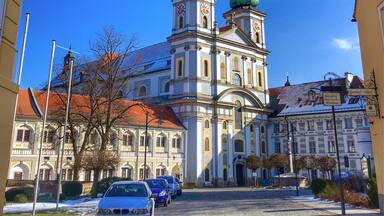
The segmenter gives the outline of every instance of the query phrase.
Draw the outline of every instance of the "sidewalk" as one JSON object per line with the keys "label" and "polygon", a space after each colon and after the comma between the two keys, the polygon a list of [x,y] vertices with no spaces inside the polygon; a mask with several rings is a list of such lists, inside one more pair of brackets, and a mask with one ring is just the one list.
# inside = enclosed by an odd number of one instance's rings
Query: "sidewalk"
{"label": "sidewalk", "polygon": [[[308,195],[304,196],[296,197],[291,197],[290,200],[312,208],[315,209],[320,209],[325,212],[329,213],[329,215],[341,215],[341,207],[340,203],[333,202],[329,201],[326,201],[314,198],[312,195]],[[381,215],[379,210],[375,210],[363,208],[355,207],[348,204],[346,204],[346,213],[347,215],[360,216],[379,216]]]}

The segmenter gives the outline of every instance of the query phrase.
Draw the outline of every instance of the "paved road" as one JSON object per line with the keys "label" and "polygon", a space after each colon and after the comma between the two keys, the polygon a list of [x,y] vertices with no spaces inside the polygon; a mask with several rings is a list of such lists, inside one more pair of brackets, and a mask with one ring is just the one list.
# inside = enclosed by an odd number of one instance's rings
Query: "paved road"
{"label": "paved road", "polygon": [[[314,200],[310,191],[301,191],[302,197],[297,198],[295,190],[255,190],[248,188],[230,188],[216,189],[203,189],[185,190],[182,196],[173,201],[171,205],[167,207],[158,207],[155,211],[155,216],[248,216],[315,216],[340,215],[340,205],[336,203],[331,203],[324,201]],[[84,216],[95,215],[95,211],[97,207],[98,200],[92,200],[92,201],[80,204],[68,209],[70,212],[79,213]],[[369,211],[365,209],[354,208],[347,205],[347,213],[354,216],[380,216],[374,211]]]}
{"label": "paved road", "polygon": [[[256,191],[248,188],[231,188],[229,189],[204,189],[186,190],[183,195],[175,200],[168,208],[160,207],[156,209],[156,215],[162,216],[175,215],[185,216],[196,215],[202,216],[225,215],[241,216],[245,215],[249,216],[253,215],[258,216],[262,215],[271,216],[307,216],[334,215],[322,209],[315,209],[312,207],[289,198],[295,196],[295,191],[289,190],[260,190]],[[309,194],[309,192],[304,193]]]}

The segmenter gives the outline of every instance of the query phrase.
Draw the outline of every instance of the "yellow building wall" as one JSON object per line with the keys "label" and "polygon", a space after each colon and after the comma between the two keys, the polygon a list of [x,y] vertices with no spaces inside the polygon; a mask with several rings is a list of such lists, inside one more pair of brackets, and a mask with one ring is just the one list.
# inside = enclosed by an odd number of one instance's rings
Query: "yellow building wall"
{"label": "yellow building wall", "polygon": [[[379,16],[378,7],[384,0],[356,0],[356,6],[355,17],[357,21],[360,40],[361,52],[364,74],[364,79],[366,80],[370,79],[371,73],[373,70],[375,71],[377,87],[378,87],[379,101],[381,112],[381,116],[384,116],[384,47]],[[380,118],[370,118],[371,123],[371,129],[372,141],[378,186],[381,211],[384,213],[384,147],[384,118]]]}
{"label": "yellow building wall", "polygon": [[10,158],[10,149],[13,124],[13,118],[15,109],[16,95],[18,91],[18,86],[13,82],[15,63],[17,53],[16,44],[21,4],[21,0],[8,0],[5,6],[6,10],[5,13],[2,39],[0,43],[0,99],[1,103],[0,108],[0,152],[0,215],[2,215],[3,204],[5,203],[4,199],[4,195],[8,171],[8,167]]}

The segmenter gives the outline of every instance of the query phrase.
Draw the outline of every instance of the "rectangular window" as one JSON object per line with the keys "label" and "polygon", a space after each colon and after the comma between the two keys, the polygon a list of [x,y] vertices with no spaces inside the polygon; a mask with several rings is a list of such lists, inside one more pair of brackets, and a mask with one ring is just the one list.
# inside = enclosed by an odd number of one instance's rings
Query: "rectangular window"
{"label": "rectangular window", "polygon": [[307,122],[308,126],[308,131],[314,131],[315,129],[315,125],[314,120],[311,120]]}
{"label": "rectangular window", "polygon": [[274,123],[274,133],[279,133],[280,131],[280,124],[278,123]]}
{"label": "rectangular window", "polygon": [[181,149],[181,140],[179,137],[177,140],[177,149]]}
{"label": "rectangular window", "polygon": [[333,121],[331,120],[326,120],[326,129],[329,130],[333,130]]}
{"label": "rectangular window", "polygon": [[336,152],[336,148],[335,141],[328,141],[329,154],[330,153],[335,153]]}
{"label": "rectangular window", "polygon": [[316,146],[316,142],[314,141],[309,141],[309,145],[310,153],[312,154],[316,154],[317,153]]}
{"label": "rectangular window", "polygon": [[353,127],[352,118],[345,118],[345,129],[353,129]]}
{"label": "rectangular window", "polygon": [[132,179],[132,169],[125,167],[123,168],[122,169],[122,178],[131,179]]}
{"label": "rectangular window", "polygon": [[317,123],[317,129],[319,130],[323,130],[324,128],[323,127],[323,123],[324,122],[320,121],[318,122]]}
{"label": "rectangular window", "polygon": [[17,132],[17,136],[16,140],[19,142],[23,142],[23,136],[24,130],[18,130]]}
{"label": "rectangular window", "polygon": [[300,124],[299,122],[299,129],[301,132],[305,131],[305,123],[301,122]]}
{"label": "rectangular window", "polygon": [[361,128],[363,125],[363,120],[361,119],[357,119],[355,120],[356,126],[357,128]]}
{"label": "rectangular window", "polygon": [[140,146],[144,146],[145,140],[145,136],[140,136]]}
{"label": "rectangular window", "polygon": [[123,144],[122,142],[123,146],[128,146],[128,135],[124,134],[123,137]]}
{"label": "rectangular window", "polygon": [[281,144],[279,143],[275,143],[275,153],[281,153]]}
{"label": "rectangular window", "polygon": [[347,141],[348,148],[348,152],[351,153],[355,153],[356,152],[356,148],[355,143],[353,140],[348,140],[350,141]]}
{"label": "rectangular window", "polygon": [[299,150],[298,143],[297,142],[293,142],[293,152],[294,154],[298,154]]}
{"label": "rectangular window", "polygon": [[71,142],[71,137],[70,132],[66,132],[65,142],[66,144],[70,144]]}

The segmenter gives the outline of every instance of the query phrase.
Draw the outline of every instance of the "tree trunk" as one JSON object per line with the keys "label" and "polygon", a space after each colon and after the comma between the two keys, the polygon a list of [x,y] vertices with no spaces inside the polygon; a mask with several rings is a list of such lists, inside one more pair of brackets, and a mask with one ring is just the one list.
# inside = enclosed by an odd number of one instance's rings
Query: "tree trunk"
{"label": "tree trunk", "polygon": [[281,182],[280,173],[280,169],[277,169],[278,173],[278,176],[279,188],[281,188]]}
{"label": "tree trunk", "polygon": [[97,196],[97,185],[99,181],[100,173],[101,175],[101,170],[99,169],[94,169],[93,181],[92,188],[92,196],[95,197]]}
{"label": "tree trunk", "polygon": [[253,171],[254,175],[254,187],[257,187],[258,186],[257,179],[257,171],[255,170]]}
{"label": "tree trunk", "polygon": [[75,181],[79,181],[80,177],[81,165],[81,156],[76,155],[74,158],[73,171],[73,180]]}

